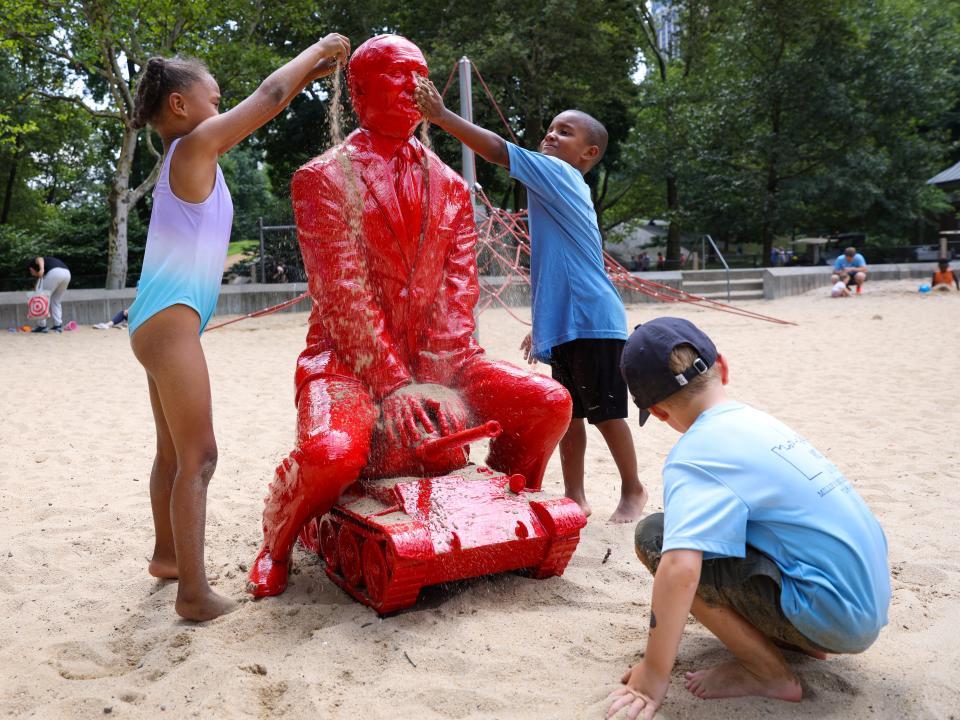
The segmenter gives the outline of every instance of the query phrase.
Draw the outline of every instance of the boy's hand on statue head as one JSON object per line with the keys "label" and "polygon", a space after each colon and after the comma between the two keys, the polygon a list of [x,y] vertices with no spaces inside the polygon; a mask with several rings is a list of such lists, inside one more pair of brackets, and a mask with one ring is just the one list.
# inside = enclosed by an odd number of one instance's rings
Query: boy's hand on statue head
{"label": "boy's hand on statue head", "polygon": [[416,81],[417,85],[414,94],[417,104],[423,116],[428,120],[433,120],[439,117],[445,110],[443,99],[433,83],[426,77],[418,76]]}

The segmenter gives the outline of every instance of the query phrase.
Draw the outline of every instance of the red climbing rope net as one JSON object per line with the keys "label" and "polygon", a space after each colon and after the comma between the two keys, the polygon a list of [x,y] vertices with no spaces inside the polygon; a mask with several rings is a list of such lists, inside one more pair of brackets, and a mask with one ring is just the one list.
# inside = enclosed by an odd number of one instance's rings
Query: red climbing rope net
{"label": "red climbing rope net", "polygon": [[[530,324],[511,309],[525,293],[530,283],[529,263],[531,255],[529,234],[527,228],[526,211],[512,212],[493,206],[482,189],[478,185],[476,195],[482,209],[478,223],[478,266],[481,288],[481,298],[477,307],[478,314],[495,305],[502,307],[510,316],[525,324]],[[778,324],[795,324],[741,307],[733,306],[689,293],[677,288],[632,274],[605,251],[603,255],[606,272],[614,285],[623,291],[636,293],[657,301],[671,303],[680,302]]]}
{"label": "red climbing rope net", "polygon": [[[476,309],[478,315],[492,306],[498,306],[520,323],[531,324],[515,312],[512,307],[525,300],[530,284],[529,270],[531,253],[526,211],[510,211],[494,206],[478,184],[475,188],[475,196],[478,202],[477,224],[478,236],[477,251],[478,273],[480,277],[481,296]],[[730,305],[689,293],[677,288],[632,274],[604,250],[603,257],[606,272],[615,286],[628,293],[636,293],[656,301],[668,303],[684,303],[749,318],[778,324],[791,325],[796,324],[741,307]],[[273,306],[206,328],[212,330],[249,318],[269,315],[309,299],[309,292]],[[471,64],[487,98],[494,108],[514,142],[518,141],[500,107],[476,66]],[[456,62],[440,95],[445,96],[451,86],[457,66]]]}
{"label": "red climbing rope net", "polygon": [[[526,220],[527,211],[511,212],[494,206],[479,185],[475,188],[477,198],[483,210],[478,225],[478,270],[481,277],[482,296],[478,308],[478,313],[497,303],[520,322],[529,323],[519,317],[511,310],[508,299],[516,295],[516,286],[529,285],[530,240]],[[631,291],[661,302],[681,302],[777,324],[796,324],[743,308],[726,304],[689,293],[677,288],[633,275],[604,250],[603,257],[606,272],[615,286],[625,291]],[[518,141],[500,107],[476,66],[472,66],[488,100],[494,108],[514,142]],[[453,75],[452,71],[442,94],[449,89]]]}

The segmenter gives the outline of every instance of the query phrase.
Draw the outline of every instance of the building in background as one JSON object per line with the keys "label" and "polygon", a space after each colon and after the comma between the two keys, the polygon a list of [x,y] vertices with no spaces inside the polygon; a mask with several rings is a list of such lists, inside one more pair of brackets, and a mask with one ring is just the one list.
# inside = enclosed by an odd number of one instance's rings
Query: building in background
{"label": "building in background", "polygon": [[960,162],[927,180],[927,184],[937,186],[947,194],[949,201],[953,207],[951,211],[946,211],[940,215],[940,233],[960,231]]}
{"label": "building in background", "polygon": [[653,0],[650,4],[651,13],[655,21],[657,32],[657,41],[658,45],[665,55],[672,59],[678,58],[680,54],[680,32],[679,11],[670,0],[662,1]]}

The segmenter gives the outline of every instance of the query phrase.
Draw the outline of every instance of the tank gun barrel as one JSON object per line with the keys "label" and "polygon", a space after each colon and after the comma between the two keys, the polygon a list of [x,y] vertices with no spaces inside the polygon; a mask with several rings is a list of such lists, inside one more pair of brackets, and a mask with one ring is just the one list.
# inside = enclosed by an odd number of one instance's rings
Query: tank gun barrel
{"label": "tank gun barrel", "polygon": [[425,442],[416,449],[416,454],[423,459],[487,438],[497,437],[502,431],[501,425],[496,421],[491,420],[481,425]]}

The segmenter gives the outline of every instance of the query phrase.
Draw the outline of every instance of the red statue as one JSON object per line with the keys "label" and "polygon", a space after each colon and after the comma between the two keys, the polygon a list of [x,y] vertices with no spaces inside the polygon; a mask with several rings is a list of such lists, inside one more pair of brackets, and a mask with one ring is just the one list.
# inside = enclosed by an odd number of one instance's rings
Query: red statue
{"label": "red statue", "polygon": [[[255,596],[275,595],[285,590],[291,550],[302,527],[329,512],[344,491],[360,478],[385,477],[405,469],[392,450],[416,456],[418,447],[431,443],[435,450],[420,457],[406,474],[439,475],[466,464],[465,443],[477,437],[468,427],[496,421],[503,429],[491,442],[487,465],[503,479],[499,486],[504,493],[511,476],[524,476],[527,489],[539,490],[547,461],[569,423],[572,401],[564,388],[553,380],[504,362],[488,360],[474,339],[474,307],[479,296],[475,252],[476,232],[470,195],[462,179],[412,135],[421,117],[414,100],[415,76],[429,74],[421,50],[405,38],[384,34],[368,40],[355,51],[349,63],[349,89],[361,127],[340,144],[303,166],[293,175],[292,194],[299,240],[314,301],[305,349],[299,357],[295,376],[298,431],[296,448],[276,471],[263,514],[264,544],[250,572],[248,589]],[[581,514],[567,529],[578,532],[583,523]],[[438,439],[457,434],[445,445]]]}

